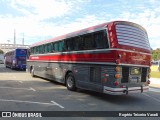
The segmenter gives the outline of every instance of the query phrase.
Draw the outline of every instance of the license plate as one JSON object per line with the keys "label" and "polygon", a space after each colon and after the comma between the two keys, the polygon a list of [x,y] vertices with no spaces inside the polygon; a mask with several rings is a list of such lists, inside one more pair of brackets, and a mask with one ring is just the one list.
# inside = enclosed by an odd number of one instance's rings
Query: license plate
{"label": "license plate", "polygon": [[132,82],[138,82],[138,77],[131,77],[130,80]]}

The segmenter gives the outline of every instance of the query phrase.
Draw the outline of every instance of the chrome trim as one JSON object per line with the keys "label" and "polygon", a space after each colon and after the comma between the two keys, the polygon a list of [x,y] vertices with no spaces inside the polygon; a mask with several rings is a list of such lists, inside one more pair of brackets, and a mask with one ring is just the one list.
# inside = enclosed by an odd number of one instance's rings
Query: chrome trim
{"label": "chrome trim", "polygon": [[56,55],[67,54],[78,53],[76,54],[80,53],[84,53],[89,52],[87,53],[93,52],[97,52],[95,51],[99,52],[103,51],[102,52],[114,50],[123,51],[127,52],[138,53],[146,55],[152,55],[149,53],[140,52],[136,51],[123,49],[115,48],[111,48],[113,49],[102,49],[90,50],[86,50],[76,51],[62,52],[49,53],[41,54],[34,54],[29,56],[41,56],[52,55]]}
{"label": "chrome trim", "polygon": [[122,64],[124,63],[118,65],[127,66],[133,67],[131,66],[136,67],[149,67],[149,64],[148,66],[146,65],[141,65],[129,64]]}
{"label": "chrome trim", "polygon": [[[103,88],[103,93],[114,95],[118,95],[127,94],[123,91],[127,90],[126,88],[113,88],[105,86]],[[139,93],[140,92],[141,94],[141,87],[128,87],[128,92],[128,94],[133,93]],[[149,91],[149,86],[143,86],[143,92],[145,92]]]}
{"label": "chrome trim", "polygon": [[[91,62],[77,61],[52,61],[38,60],[26,60],[29,62],[40,62],[53,63],[58,63],[56,62],[61,63],[70,63],[75,64],[73,63],[86,64],[95,64],[108,65],[117,65],[116,63],[112,62]],[[133,66],[138,67],[150,67],[146,65],[141,65],[127,64],[120,64],[118,65],[124,66],[131,66],[135,67]]]}
{"label": "chrome trim", "polygon": [[47,61],[43,60],[45,61],[41,60],[26,60],[29,62],[40,62],[53,63],[58,63],[56,62],[61,63],[74,63],[87,64],[99,64],[112,65],[116,65],[116,63],[110,62],[90,62],[76,61]]}

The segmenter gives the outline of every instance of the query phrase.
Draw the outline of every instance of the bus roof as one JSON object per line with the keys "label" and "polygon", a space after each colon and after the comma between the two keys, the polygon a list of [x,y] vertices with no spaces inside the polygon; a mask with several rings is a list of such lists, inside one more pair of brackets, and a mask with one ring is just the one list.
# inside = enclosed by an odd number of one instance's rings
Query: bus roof
{"label": "bus roof", "polygon": [[146,32],[144,28],[141,26],[135,23],[130,22],[126,21],[110,21],[112,22],[107,22],[97,25],[83,29],[73,32],[63,35],[59,36],[49,39],[38,42],[30,46],[31,47],[32,47],[45,44],[52,42],[58,41],[61,40],[68,38],[74,37],[80,35],[81,35],[95,31],[105,29],[105,25],[106,27],[109,23],[110,24],[117,22],[124,22],[136,25],[137,26],[144,30]]}
{"label": "bus roof", "polygon": [[11,52],[12,52],[18,49],[26,49],[27,51],[27,48],[15,48],[15,49],[7,51],[5,54]]}

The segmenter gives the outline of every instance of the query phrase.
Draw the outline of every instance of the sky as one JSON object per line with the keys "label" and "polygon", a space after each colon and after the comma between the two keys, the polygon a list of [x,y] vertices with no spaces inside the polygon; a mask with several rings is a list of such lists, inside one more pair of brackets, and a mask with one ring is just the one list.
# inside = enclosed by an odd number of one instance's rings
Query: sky
{"label": "sky", "polygon": [[0,43],[13,43],[14,39],[14,30],[16,34],[16,44],[22,44],[22,40],[24,37],[24,44],[29,45],[43,40],[52,38],[61,35],[66,34],[78,30],[106,22],[109,22],[115,20],[121,20],[133,22],[138,24],[144,27],[147,31],[149,39],[150,44],[152,49],[160,48],[160,0],[0,0]]}

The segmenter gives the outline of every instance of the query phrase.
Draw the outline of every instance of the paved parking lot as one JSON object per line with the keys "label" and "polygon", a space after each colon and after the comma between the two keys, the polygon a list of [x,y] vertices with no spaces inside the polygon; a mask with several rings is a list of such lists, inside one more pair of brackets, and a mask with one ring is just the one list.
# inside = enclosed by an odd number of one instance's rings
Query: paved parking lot
{"label": "paved parking lot", "polygon": [[[117,96],[113,96],[85,90],[77,90],[76,92],[68,91],[64,85],[54,82],[48,81],[44,79],[38,77],[32,78],[30,74],[25,72],[26,71],[20,71],[12,70],[1,65],[0,68],[0,111],[142,111],[146,110],[153,111],[160,111],[160,93],[159,89],[155,90],[154,88],[151,88],[149,92],[141,94],[141,93],[137,94],[133,94]],[[102,120],[104,119],[105,120],[105,118],[101,118]]]}

